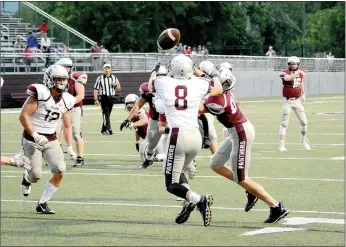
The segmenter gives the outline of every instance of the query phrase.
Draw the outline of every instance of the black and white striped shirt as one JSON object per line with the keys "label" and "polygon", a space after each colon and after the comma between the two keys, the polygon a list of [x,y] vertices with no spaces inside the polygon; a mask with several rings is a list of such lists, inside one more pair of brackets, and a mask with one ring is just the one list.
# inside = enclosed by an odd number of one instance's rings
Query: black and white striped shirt
{"label": "black and white striped shirt", "polygon": [[115,96],[116,90],[115,92],[115,88],[112,84],[113,80],[115,82],[117,86],[119,85],[120,87],[119,79],[118,81],[117,77],[112,74],[108,77],[106,75],[102,75],[97,78],[94,87],[94,89],[99,90],[99,95]]}

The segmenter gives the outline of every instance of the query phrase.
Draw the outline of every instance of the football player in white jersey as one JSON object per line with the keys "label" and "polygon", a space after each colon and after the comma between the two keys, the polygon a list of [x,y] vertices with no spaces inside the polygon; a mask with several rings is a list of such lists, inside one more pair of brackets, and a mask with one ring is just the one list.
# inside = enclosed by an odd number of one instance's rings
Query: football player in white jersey
{"label": "football player in white jersey", "polygon": [[23,137],[23,147],[25,156],[29,158],[32,168],[30,171],[25,171],[23,175],[22,186],[22,191],[24,196],[29,196],[31,189],[31,184],[39,181],[42,176],[42,156],[45,161],[52,172],[52,176],[46,186],[45,190],[36,207],[37,213],[50,214],[56,213],[49,208],[47,202],[57,190],[61,183],[66,167],[64,159],[64,155],[56,136],[56,129],[58,120],[63,117],[65,129],[71,129],[70,111],[73,107],[76,101],[75,97],[66,92],[68,83],[68,73],[66,69],[60,65],[51,65],[45,72],[43,80],[43,84],[32,84],[28,86],[27,91],[28,97],[23,106],[19,118],[21,123],[24,128]]}
{"label": "football player in white jersey", "polygon": [[185,55],[177,55],[172,60],[170,64],[171,72],[171,77],[165,76],[163,77],[159,76],[153,80],[152,91],[157,93],[160,99],[164,102],[165,114],[167,122],[166,132],[168,135],[167,147],[165,152],[167,155],[164,160],[165,168],[165,180],[166,188],[168,192],[186,200],[182,210],[178,215],[176,219],[176,223],[181,224],[187,221],[192,211],[197,207],[201,214],[205,226],[209,226],[211,221],[211,207],[213,200],[212,195],[200,195],[192,191],[182,180],[182,172],[187,165],[193,160],[201,149],[202,145],[202,139],[198,127],[197,117],[198,113],[199,105],[204,97],[210,92],[215,95],[222,94],[222,88],[219,80],[212,89],[211,84],[211,80],[204,78],[194,77],[193,61]]}

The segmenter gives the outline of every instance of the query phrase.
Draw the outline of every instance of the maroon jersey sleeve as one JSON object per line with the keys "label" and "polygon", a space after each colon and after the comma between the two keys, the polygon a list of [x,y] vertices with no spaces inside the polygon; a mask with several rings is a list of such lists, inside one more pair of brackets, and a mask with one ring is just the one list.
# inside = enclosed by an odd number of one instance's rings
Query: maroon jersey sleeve
{"label": "maroon jersey sleeve", "polygon": [[162,122],[166,122],[166,119],[165,114],[159,114],[159,121]]}
{"label": "maroon jersey sleeve", "polygon": [[140,86],[139,91],[140,96],[146,100],[147,102],[148,100],[147,93],[149,93],[148,86],[148,82],[144,82],[146,83],[142,83]]}
{"label": "maroon jersey sleeve", "polygon": [[32,84],[28,86],[27,89],[27,94],[30,96],[35,97],[33,98],[38,99],[38,95],[37,90],[35,86],[35,85]]}
{"label": "maroon jersey sleeve", "polygon": [[221,96],[209,96],[204,103],[205,108],[211,113],[214,115],[216,115],[224,113],[226,104],[224,97],[224,95],[219,95]]}

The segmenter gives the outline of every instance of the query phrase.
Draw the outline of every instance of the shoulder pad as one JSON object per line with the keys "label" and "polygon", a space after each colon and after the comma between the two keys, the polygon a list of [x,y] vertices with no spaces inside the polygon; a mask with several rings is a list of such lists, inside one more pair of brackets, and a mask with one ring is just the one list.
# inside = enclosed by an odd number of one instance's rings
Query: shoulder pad
{"label": "shoulder pad", "polygon": [[86,84],[88,79],[88,75],[86,73],[80,72],[73,72],[71,76],[71,79],[84,85]]}
{"label": "shoulder pad", "polygon": [[206,100],[204,104],[204,105],[210,113],[218,115],[224,113],[225,109],[224,109],[226,105],[225,106],[225,102],[224,95],[220,96],[209,96]]}
{"label": "shoulder pad", "polygon": [[72,109],[76,102],[76,98],[70,94],[66,92],[65,91],[62,95],[62,98],[64,102],[67,109],[70,110]]}
{"label": "shoulder pad", "polygon": [[38,100],[48,100],[48,99],[51,95],[50,91],[47,86],[46,86],[42,84],[32,84],[27,87],[27,93],[28,95],[33,97],[37,99]]}
{"label": "shoulder pad", "polygon": [[140,95],[145,94],[149,92],[148,86],[148,82],[143,83],[141,84],[139,89]]}

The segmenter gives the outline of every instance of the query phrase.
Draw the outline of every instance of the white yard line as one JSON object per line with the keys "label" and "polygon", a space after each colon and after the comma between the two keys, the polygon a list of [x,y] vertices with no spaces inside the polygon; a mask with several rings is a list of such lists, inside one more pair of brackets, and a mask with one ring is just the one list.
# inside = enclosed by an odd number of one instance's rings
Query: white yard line
{"label": "white yard line", "polygon": [[[132,173],[128,174],[124,173],[114,173],[86,172],[65,172],[66,176],[73,175],[78,175],[99,176],[115,176],[126,177],[130,176],[137,177],[163,177],[163,175],[161,174],[144,174]],[[274,180],[278,180],[297,181],[311,181],[330,182],[345,182],[345,180],[341,179],[337,179],[315,178],[280,178],[260,177],[250,177],[254,179]],[[220,179],[223,177],[217,175],[205,176],[201,175],[203,176],[195,176],[198,178],[213,178]],[[1,173],[8,173],[12,174],[14,173],[18,173],[22,174],[22,172],[20,171],[1,171]],[[1,178],[8,177],[8,178],[17,177],[21,177],[23,176],[4,175],[6,176],[1,176]],[[50,175],[50,171],[46,171],[42,173]],[[88,171],[89,169],[84,169],[84,171]],[[95,169],[90,169],[90,170],[94,170]],[[102,169],[97,169],[100,170]]]}
{"label": "white yard line", "polygon": [[[262,154],[257,154],[253,153],[254,157],[251,159],[258,160],[322,160],[335,161],[339,161],[335,159],[334,158],[334,157],[323,158],[303,157],[259,157],[255,157]],[[140,155],[138,154],[112,154],[108,153],[108,154],[97,153],[95,154],[85,154],[85,156],[106,156],[125,157],[140,157]],[[211,158],[213,156],[207,155],[196,156],[197,159],[207,158]],[[16,153],[14,153],[1,153],[7,155],[12,155]]]}
{"label": "white yard line", "polygon": [[[181,206],[179,205],[171,205],[149,204],[135,204],[123,203],[101,202],[90,202],[70,201],[50,201],[51,204],[64,204],[85,205],[91,205],[114,206],[135,207],[146,207],[167,208],[181,208]],[[346,213],[342,212],[319,211],[291,210],[289,211],[295,213],[316,214],[330,214],[343,215]],[[10,200],[2,199],[1,202],[16,203],[37,203],[37,201],[29,200]],[[212,207],[212,209],[221,210],[225,210],[241,211],[245,210],[242,208],[220,207],[214,206],[216,207]],[[267,212],[268,212],[268,209],[253,209],[250,211]]]}

